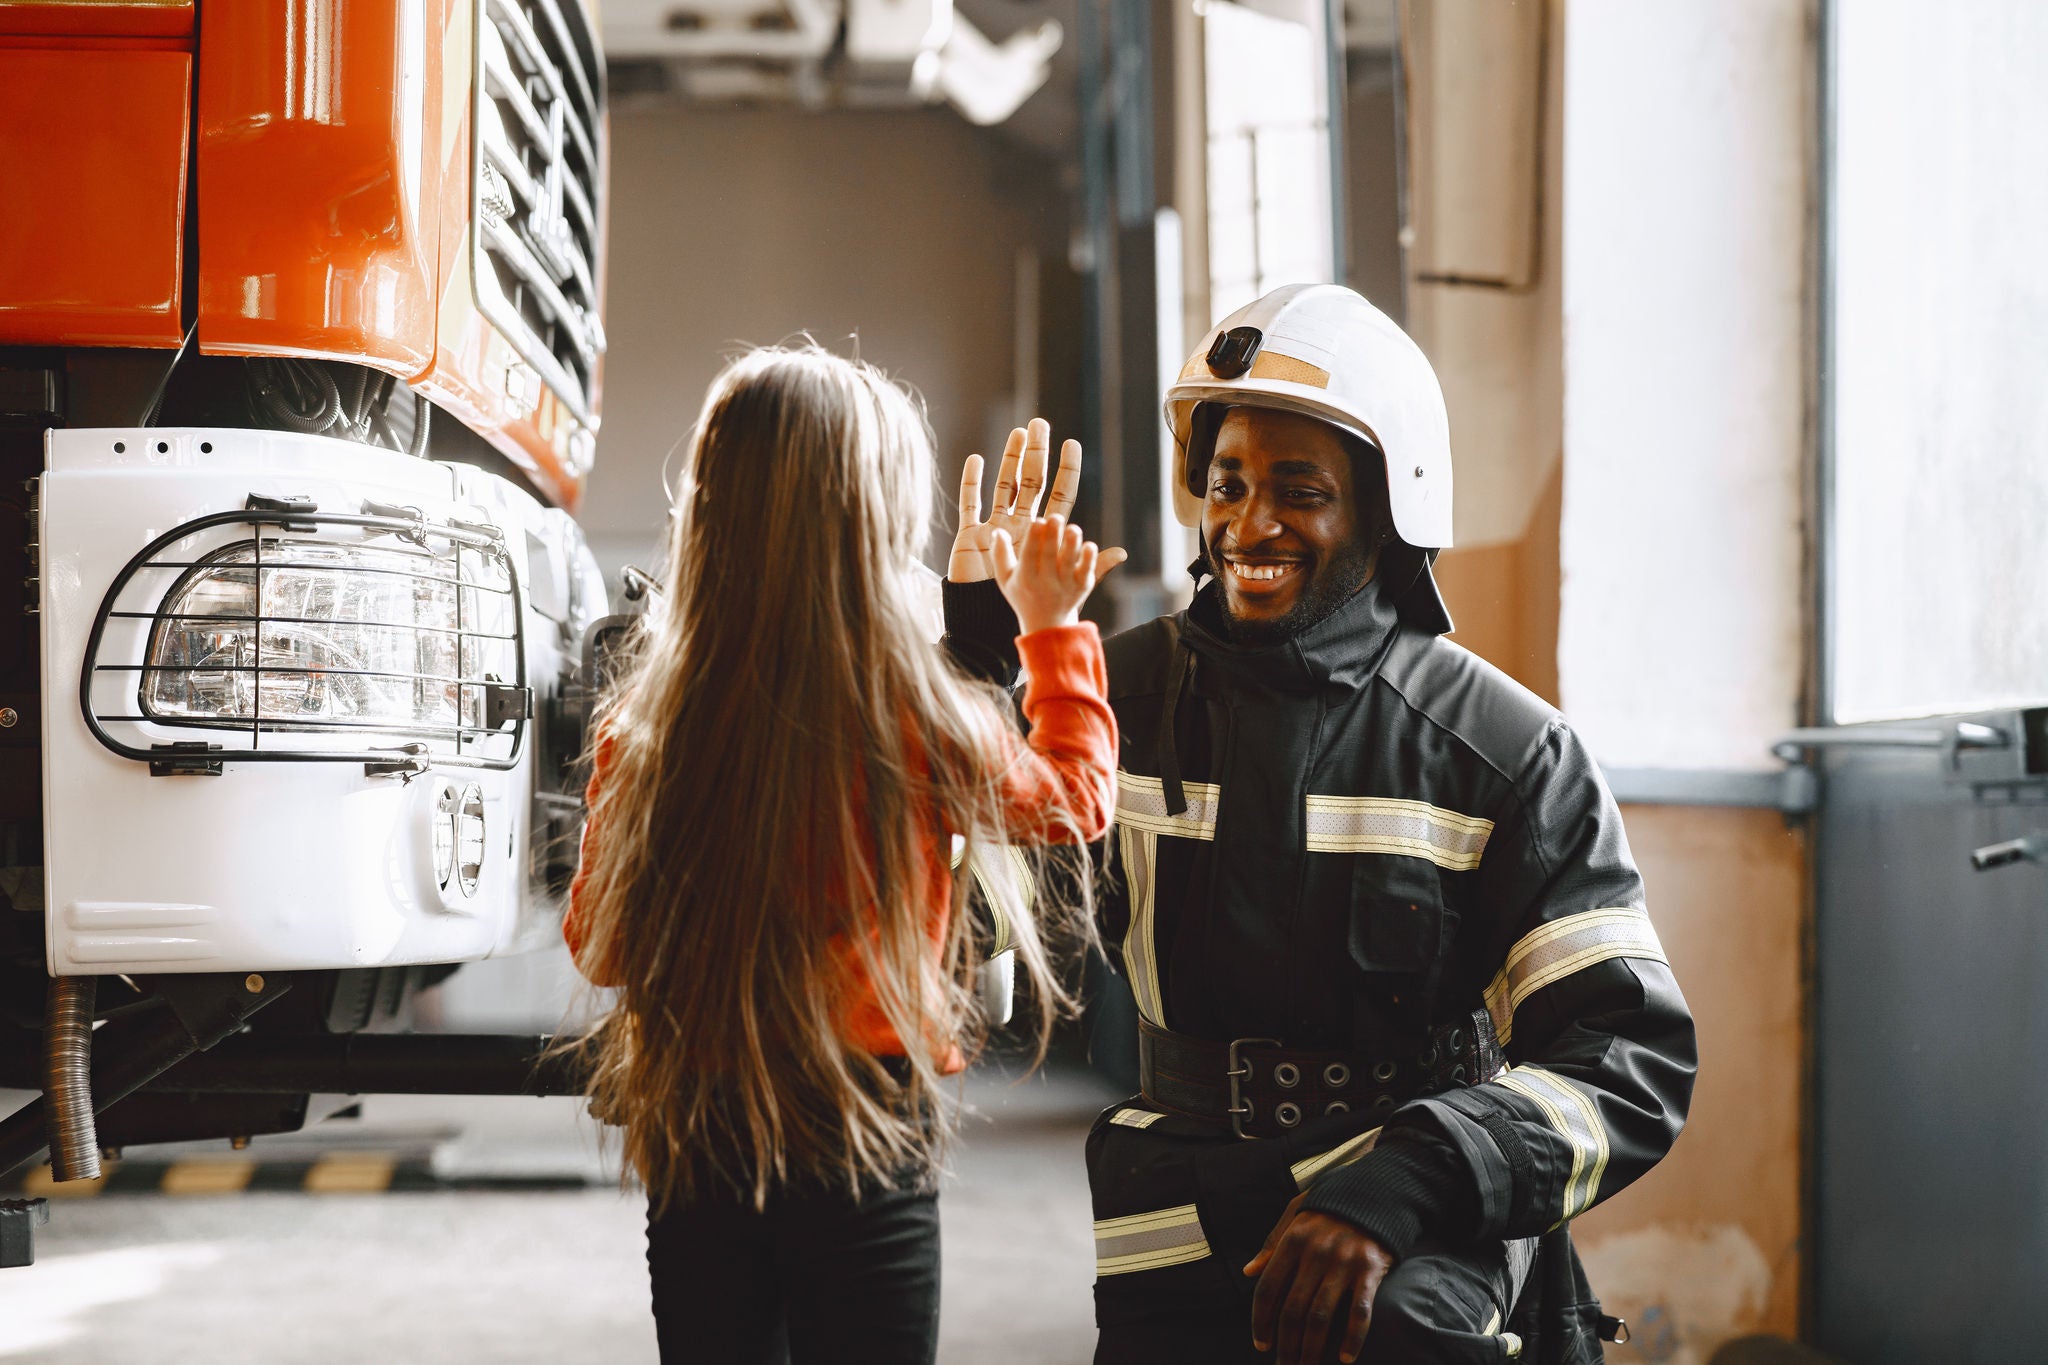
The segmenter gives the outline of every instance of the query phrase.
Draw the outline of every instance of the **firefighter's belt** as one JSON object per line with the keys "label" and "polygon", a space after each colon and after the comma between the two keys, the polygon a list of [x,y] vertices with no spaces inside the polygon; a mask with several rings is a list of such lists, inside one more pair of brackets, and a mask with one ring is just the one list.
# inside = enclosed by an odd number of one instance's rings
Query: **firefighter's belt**
{"label": "firefighter's belt", "polygon": [[1178,1034],[1140,1019],[1139,1062],[1141,1092],[1149,1105],[1170,1113],[1228,1123],[1240,1137],[1273,1137],[1315,1117],[1358,1111],[1381,1120],[1406,1101],[1485,1081],[1503,1067],[1503,1057],[1487,1011],[1480,1008],[1467,1017],[1433,1030],[1419,1049],[1405,1057],[1294,1049],[1273,1038],[1241,1038],[1225,1043]]}

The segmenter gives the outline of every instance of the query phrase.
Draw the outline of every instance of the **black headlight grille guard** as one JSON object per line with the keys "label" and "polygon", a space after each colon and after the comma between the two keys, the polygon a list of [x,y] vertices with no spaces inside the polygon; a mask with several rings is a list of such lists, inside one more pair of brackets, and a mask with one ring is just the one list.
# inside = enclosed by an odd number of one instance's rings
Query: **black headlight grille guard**
{"label": "black headlight grille guard", "polygon": [[[532,709],[524,643],[525,607],[519,576],[500,527],[451,519],[433,522],[413,509],[366,503],[362,513],[321,512],[310,499],[251,495],[245,508],[193,518],[153,539],[115,574],[92,621],[79,678],[79,705],[87,728],[105,749],[164,773],[218,773],[222,763],[361,763],[371,774],[407,777],[435,766],[507,770],[520,762]],[[454,626],[266,614],[263,608],[264,573],[284,569],[316,574],[393,574],[450,585],[454,599]],[[453,725],[339,717],[264,715],[262,678],[266,675],[379,679],[455,686]],[[455,675],[265,663],[263,646],[267,628],[330,626],[453,636]],[[143,699],[151,673],[251,674],[250,715],[203,717],[154,715]],[[151,663],[159,631],[170,621],[242,624],[255,628],[255,663]],[[191,576],[224,569],[250,572],[254,581],[253,614],[179,613],[173,609]],[[291,557],[292,548],[323,542],[357,549],[366,542],[328,537],[349,531],[393,538],[393,543],[367,547],[387,552],[402,546],[422,563],[419,569],[333,563]],[[205,742],[169,744],[128,742],[109,727],[146,726],[245,735],[241,749]],[[103,662],[100,657],[111,620],[150,621],[138,662]],[[474,593],[506,598],[511,630],[494,632],[464,623],[465,605]],[[468,676],[472,641],[510,646],[512,677]],[[111,711],[95,703],[95,679],[103,675],[133,675],[134,713]],[[276,736],[372,734],[401,742],[332,748],[280,746]],[[117,603],[141,575],[175,574],[150,610],[122,610]],[[254,536],[190,553],[171,554],[182,543],[226,527],[249,527]],[[502,570],[503,586],[467,576],[465,566],[488,564]],[[230,563],[229,553],[252,547],[251,559]],[[472,696],[484,723],[470,724]],[[280,544],[284,532],[300,538]]]}

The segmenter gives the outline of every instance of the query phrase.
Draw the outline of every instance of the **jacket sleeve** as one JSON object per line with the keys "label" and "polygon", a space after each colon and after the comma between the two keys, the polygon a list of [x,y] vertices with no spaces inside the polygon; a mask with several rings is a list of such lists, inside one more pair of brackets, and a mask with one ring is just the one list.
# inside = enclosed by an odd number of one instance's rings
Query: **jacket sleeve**
{"label": "jacket sleeve", "polygon": [[1005,727],[999,738],[1005,754],[1001,780],[1010,838],[1027,842],[1093,841],[1105,836],[1114,812],[1117,728],[1107,697],[1108,683],[1100,636],[1093,622],[1043,629],[1015,638],[1014,651],[1028,668],[1023,710],[1031,729],[1023,739]]}
{"label": "jacket sleeve", "polygon": [[1692,1019],[1653,928],[1615,804],[1580,741],[1561,720],[1553,720],[1522,772],[1478,868],[1480,902],[1503,910],[1498,969],[1483,994],[1506,1052],[1508,1067],[1486,1083],[1411,1102],[1393,1113],[1372,1152],[1352,1166],[1335,1169],[1311,1189],[1304,1206],[1350,1220],[1400,1257],[1420,1239],[1516,1238],[1537,1235],[1568,1221],[1636,1180],[1667,1153],[1685,1121],[1698,1061]]}
{"label": "jacket sleeve", "polygon": [[942,585],[946,633],[942,643],[955,662],[970,675],[1009,690],[1016,685],[1021,663],[1015,641],[1020,627],[1016,617],[994,580],[958,584],[948,579]]}

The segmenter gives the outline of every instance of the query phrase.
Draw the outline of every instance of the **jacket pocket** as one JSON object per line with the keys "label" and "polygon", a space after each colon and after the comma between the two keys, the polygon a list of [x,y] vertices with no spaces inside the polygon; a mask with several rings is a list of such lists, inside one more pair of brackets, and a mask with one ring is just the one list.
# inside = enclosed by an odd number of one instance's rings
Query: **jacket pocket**
{"label": "jacket pocket", "polygon": [[1432,1021],[1433,1000],[1453,931],[1437,869],[1423,859],[1381,854],[1355,854],[1347,947],[1352,964],[1364,977],[1366,1003],[1381,1017],[1383,1026],[1394,1035],[1410,1035],[1427,1029]]}

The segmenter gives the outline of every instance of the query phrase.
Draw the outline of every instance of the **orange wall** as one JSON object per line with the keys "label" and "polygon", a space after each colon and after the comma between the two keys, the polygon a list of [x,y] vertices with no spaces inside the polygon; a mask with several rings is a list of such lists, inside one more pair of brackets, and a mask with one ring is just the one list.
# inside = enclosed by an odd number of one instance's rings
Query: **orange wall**
{"label": "orange wall", "polygon": [[1523,535],[1516,540],[1442,552],[1434,571],[1455,625],[1453,639],[1498,666],[1553,705],[1558,701],[1557,635],[1560,594],[1559,539],[1562,465],[1554,466]]}
{"label": "orange wall", "polygon": [[1624,809],[1629,838],[1647,884],[1649,907],[1697,1023],[1702,1064],[1689,1124],[1668,1159],[1643,1180],[1577,1221],[1574,1232],[1593,1284],[1609,1310],[1631,1321],[1636,1345],[1612,1358],[1703,1365],[1721,1341],[1750,1332],[1797,1334],[1800,1272],[1806,850],[1804,837],[1771,811],[1639,806]]}

